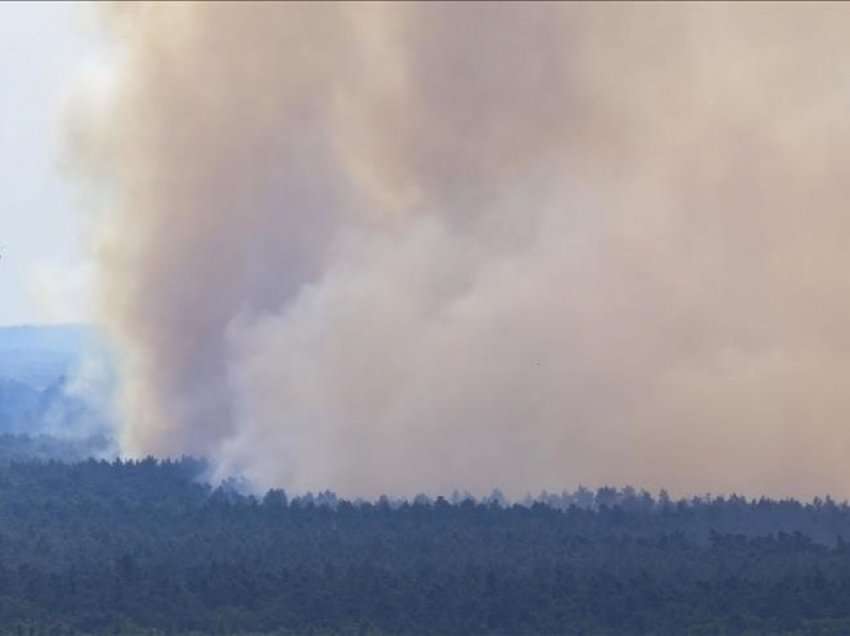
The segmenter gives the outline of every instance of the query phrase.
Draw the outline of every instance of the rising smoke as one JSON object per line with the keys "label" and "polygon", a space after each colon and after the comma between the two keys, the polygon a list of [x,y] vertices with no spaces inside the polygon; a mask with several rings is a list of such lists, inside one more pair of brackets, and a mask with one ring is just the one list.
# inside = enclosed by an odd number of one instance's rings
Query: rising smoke
{"label": "rising smoke", "polygon": [[97,222],[102,319],[123,351],[124,450],[130,454],[206,454],[223,473],[241,472],[259,484],[363,495],[503,487],[509,492],[604,482],[688,491],[850,495],[846,459],[850,450],[850,155],[850,10],[842,5],[405,4],[165,3],[108,7],[102,19],[121,56],[106,106],[81,99],[68,126],[78,167],[109,203]]}

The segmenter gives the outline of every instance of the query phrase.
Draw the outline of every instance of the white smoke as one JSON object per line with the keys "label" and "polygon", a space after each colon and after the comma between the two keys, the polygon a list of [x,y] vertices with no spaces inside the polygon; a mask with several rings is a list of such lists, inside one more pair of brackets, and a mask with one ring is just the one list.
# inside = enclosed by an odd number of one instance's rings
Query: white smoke
{"label": "white smoke", "polygon": [[509,493],[575,484],[612,482],[683,491],[850,495],[844,464],[850,445],[848,194],[850,11],[840,5],[498,4],[209,4],[112,5],[103,21],[123,51],[110,103],[89,115],[83,99],[69,128],[81,172],[106,193],[110,209],[99,218],[102,319],[124,349],[124,449],[130,454],[204,454],[263,485],[367,495],[503,487]]}

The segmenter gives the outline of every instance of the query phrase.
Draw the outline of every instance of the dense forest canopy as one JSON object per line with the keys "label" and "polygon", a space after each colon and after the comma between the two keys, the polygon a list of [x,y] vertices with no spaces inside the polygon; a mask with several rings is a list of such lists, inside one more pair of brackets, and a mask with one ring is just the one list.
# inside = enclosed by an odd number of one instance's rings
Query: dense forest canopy
{"label": "dense forest canopy", "polygon": [[108,633],[467,634],[777,634],[845,634],[850,627],[850,506],[827,498],[806,502],[707,496],[677,501],[628,488],[583,489],[509,503],[497,492],[479,501],[463,495],[408,500],[344,501],[329,492],[291,497],[279,489],[258,496],[242,494],[232,481],[214,487],[203,481],[207,466],[200,460],[159,461],[150,458],[140,461],[10,462],[0,465],[0,622],[7,633],[101,634]]}

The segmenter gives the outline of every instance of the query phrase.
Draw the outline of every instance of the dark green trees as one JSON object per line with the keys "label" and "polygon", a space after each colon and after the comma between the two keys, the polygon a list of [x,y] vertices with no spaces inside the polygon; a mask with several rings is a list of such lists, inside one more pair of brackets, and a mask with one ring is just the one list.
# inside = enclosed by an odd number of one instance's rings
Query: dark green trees
{"label": "dark green trees", "polygon": [[548,494],[524,506],[508,504],[499,492],[479,503],[468,497],[418,497],[411,501],[347,502],[329,492],[291,499],[276,489],[258,498],[241,494],[231,486],[213,488],[203,482],[204,463],[193,460],[159,462],[150,458],[141,462],[23,463],[0,466],[0,633],[72,634],[166,633],[396,634],[850,634],[850,552],[843,537],[850,536],[850,508],[827,498],[810,503],[708,497],[677,502],[629,489]]}

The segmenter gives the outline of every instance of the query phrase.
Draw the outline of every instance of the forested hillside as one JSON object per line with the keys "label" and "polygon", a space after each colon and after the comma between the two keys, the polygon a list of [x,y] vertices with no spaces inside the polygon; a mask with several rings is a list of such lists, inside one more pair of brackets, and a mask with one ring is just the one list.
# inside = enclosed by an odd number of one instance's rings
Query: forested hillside
{"label": "forested hillside", "polygon": [[461,497],[348,503],[327,492],[289,500],[281,490],[258,497],[241,495],[228,485],[213,489],[202,481],[206,465],[198,461],[160,462],[150,459],[141,462],[9,463],[0,467],[0,621],[6,633],[84,634],[149,633],[438,634],[850,634],[850,549],[842,537],[850,537],[850,507],[827,500],[810,502],[707,498],[682,501],[614,488],[539,497],[537,501],[506,505],[498,495],[480,502]]}

